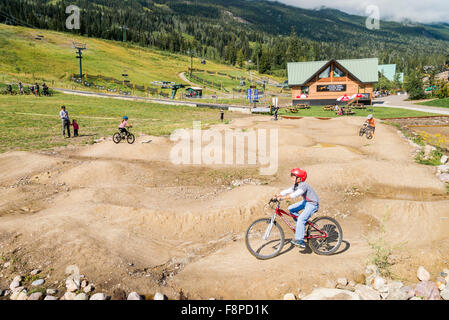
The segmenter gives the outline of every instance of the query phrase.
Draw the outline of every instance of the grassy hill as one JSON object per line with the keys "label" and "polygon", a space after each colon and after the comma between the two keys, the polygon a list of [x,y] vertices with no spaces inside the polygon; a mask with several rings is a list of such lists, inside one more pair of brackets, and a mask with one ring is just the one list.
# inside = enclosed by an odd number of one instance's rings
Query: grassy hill
{"label": "grassy hill", "polygon": [[[69,81],[72,74],[79,75],[79,68],[72,42],[79,42],[87,44],[87,49],[83,54],[83,72],[92,75],[100,75],[122,80],[122,74],[125,70],[131,83],[150,86],[152,81],[165,81],[182,82],[178,74],[190,68],[190,57],[183,55],[141,47],[128,43],[90,38],[59,32],[11,26],[0,24],[0,77],[0,83],[21,81],[27,83],[31,83],[36,80],[41,81],[45,80],[53,86],[62,87],[67,87],[75,84]],[[194,58],[193,66],[213,72],[225,73],[239,77],[249,77],[246,70],[209,61],[203,66],[200,59]],[[218,83],[223,82],[228,89],[236,85],[237,81],[230,81],[219,75],[215,76],[208,74],[203,78]],[[36,40],[36,35],[43,35],[42,40]],[[198,76],[203,77],[200,73]]]}

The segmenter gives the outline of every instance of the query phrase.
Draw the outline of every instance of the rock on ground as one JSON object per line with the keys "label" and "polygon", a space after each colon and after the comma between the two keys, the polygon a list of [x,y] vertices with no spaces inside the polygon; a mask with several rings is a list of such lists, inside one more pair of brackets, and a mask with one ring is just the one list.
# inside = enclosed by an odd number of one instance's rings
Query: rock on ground
{"label": "rock on ground", "polygon": [[283,300],[296,300],[296,298],[294,294],[292,293],[288,293],[284,295]]}
{"label": "rock on ground", "polygon": [[415,296],[423,298],[425,300],[440,300],[440,294],[438,289],[434,283],[429,281],[422,281],[416,285],[414,289],[414,294]]}
{"label": "rock on ground", "polygon": [[357,284],[355,287],[355,293],[359,295],[362,300],[381,300],[381,297],[379,293],[373,289],[365,285]]}
{"label": "rock on ground", "polygon": [[46,300],[58,300],[58,298],[50,295],[48,295],[43,299]]}
{"label": "rock on ground", "polygon": [[165,300],[165,296],[161,293],[160,292],[156,292],[156,293],[153,298],[153,300]]}
{"label": "rock on ground", "polygon": [[132,292],[128,295],[127,300],[143,300],[143,298],[136,292]]}
{"label": "rock on ground", "polygon": [[36,280],[32,282],[32,286],[39,286],[43,284],[44,284],[45,280],[43,279],[39,279],[37,280]]}
{"label": "rock on ground", "polygon": [[43,298],[43,294],[40,292],[36,292],[32,294],[28,297],[28,300],[42,300]]}
{"label": "rock on ground", "polygon": [[449,300],[449,287],[447,287],[441,291],[440,294],[441,298],[444,300]]}
{"label": "rock on ground", "polygon": [[87,295],[84,293],[79,293],[78,296],[77,294],[73,300],[87,300],[89,299]]}
{"label": "rock on ground", "polygon": [[58,291],[55,289],[47,289],[46,292],[47,295],[53,295],[57,293]]}
{"label": "rock on ground", "polygon": [[13,290],[18,287],[20,287],[20,285],[22,278],[21,276],[16,276],[13,280],[10,285],[10,289]]}
{"label": "rock on ground", "polygon": [[430,279],[430,273],[422,266],[421,265],[418,269],[417,274],[418,279],[421,281],[429,281]]}
{"label": "rock on ground", "polygon": [[88,293],[94,290],[94,288],[92,284],[89,284],[82,290],[86,293]]}
{"label": "rock on ground", "polygon": [[90,300],[106,300],[107,298],[106,294],[102,293],[97,293],[93,295],[90,298]]}
{"label": "rock on ground", "polygon": [[73,292],[80,289],[80,285],[79,281],[75,281],[74,279],[67,279],[66,282],[66,287],[68,292]]}
{"label": "rock on ground", "polygon": [[30,274],[32,275],[36,275],[42,271],[39,269],[35,269],[31,271]]}
{"label": "rock on ground", "polygon": [[409,290],[401,288],[400,289],[394,288],[392,289],[391,289],[387,297],[386,296],[386,300],[408,300],[409,298],[409,293],[410,287]]}
{"label": "rock on ground", "polygon": [[348,290],[337,289],[317,288],[318,289],[314,289],[312,293],[301,299],[303,300],[360,300],[360,296],[357,294]]}
{"label": "rock on ground", "polygon": [[76,296],[76,293],[72,292],[66,292],[63,297],[65,301],[66,300],[74,300]]}

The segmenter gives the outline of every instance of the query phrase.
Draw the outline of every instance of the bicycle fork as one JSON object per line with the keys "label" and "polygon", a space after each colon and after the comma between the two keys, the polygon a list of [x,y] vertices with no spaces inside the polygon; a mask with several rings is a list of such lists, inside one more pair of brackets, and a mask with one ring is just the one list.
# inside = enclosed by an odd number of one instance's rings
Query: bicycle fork
{"label": "bicycle fork", "polygon": [[268,226],[263,237],[263,240],[267,240],[267,239],[269,236],[274,225],[276,219],[276,215],[274,214],[271,218],[270,224]]}

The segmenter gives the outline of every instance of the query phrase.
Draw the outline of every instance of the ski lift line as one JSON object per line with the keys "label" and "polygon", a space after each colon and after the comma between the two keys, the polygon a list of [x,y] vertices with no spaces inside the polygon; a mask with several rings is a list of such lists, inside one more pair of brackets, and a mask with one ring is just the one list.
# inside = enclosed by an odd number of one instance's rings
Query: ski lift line
{"label": "ski lift line", "polygon": [[17,21],[14,23],[20,24],[18,25],[26,26],[31,28],[36,29],[37,27],[31,25],[26,22],[22,21],[21,20],[16,18],[10,14],[8,13],[3,12],[5,11],[0,10],[0,15],[5,16],[3,17],[13,20]]}

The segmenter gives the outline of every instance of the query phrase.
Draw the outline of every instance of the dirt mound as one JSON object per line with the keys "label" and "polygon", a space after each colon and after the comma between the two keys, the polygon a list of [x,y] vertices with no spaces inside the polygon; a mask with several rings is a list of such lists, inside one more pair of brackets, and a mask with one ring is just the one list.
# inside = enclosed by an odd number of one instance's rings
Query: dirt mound
{"label": "dirt mound", "polygon": [[[219,124],[216,129],[240,129],[245,130],[277,128],[279,132],[279,169],[277,174],[269,177],[259,176],[257,166],[173,165],[168,158],[174,143],[167,137],[139,137],[134,145],[124,143],[117,145],[108,140],[88,147],[61,150],[49,155],[25,152],[0,154],[0,168],[5,173],[0,179],[0,225],[2,250],[12,252],[19,247],[18,255],[31,266],[46,264],[56,270],[64,270],[67,265],[76,264],[91,278],[97,279],[99,288],[110,289],[117,285],[144,293],[158,290],[174,298],[181,287],[191,298],[276,299],[300,287],[304,290],[324,282],[327,276],[355,278],[373,253],[367,240],[381,236],[379,231],[382,226],[387,230],[385,238],[393,245],[399,245],[398,253],[401,258],[393,267],[397,275],[405,280],[410,276],[409,267],[422,259],[421,251],[426,252],[426,267],[431,271],[448,251],[447,232],[449,225],[448,199],[445,186],[436,179],[431,168],[414,163],[410,156],[411,146],[397,135],[396,129],[380,124],[372,141],[357,135],[362,119],[344,118],[325,121],[311,119],[271,121],[268,117],[260,116],[236,119],[229,125]],[[337,218],[343,227],[344,242],[337,255],[326,257],[300,252],[288,244],[277,258],[267,261],[258,261],[246,251],[243,236],[250,222],[267,214],[263,207],[271,196],[290,184],[289,170],[297,165],[309,171],[309,182],[316,190],[322,201],[318,215],[329,215]],[[232,184],[236,180],[258,182],[245,184]],[[285,225],[286,238],[293,237]],[[434,243],[443,243],[437,250]],[[59,276],[55,270],[51,277]]]}

